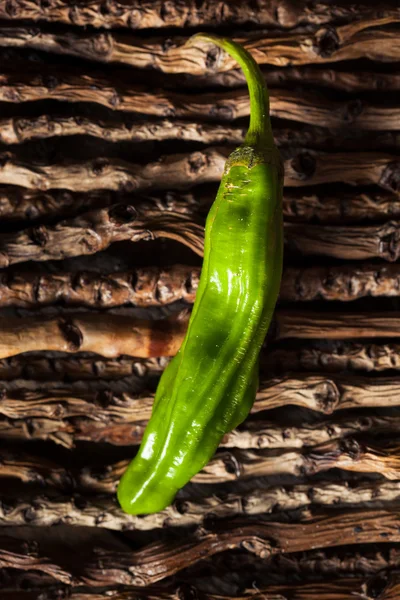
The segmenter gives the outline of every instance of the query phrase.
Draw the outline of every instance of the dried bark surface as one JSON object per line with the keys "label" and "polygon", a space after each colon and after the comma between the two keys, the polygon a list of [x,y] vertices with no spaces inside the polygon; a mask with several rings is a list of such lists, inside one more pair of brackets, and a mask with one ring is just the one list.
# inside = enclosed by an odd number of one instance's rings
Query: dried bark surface
{"label": "dried bark surface", "polygon": [[[157,161],[141,165],[111,158],[101,157],[86,162],[57,164],[35,165],[25,163],[9,152],[0,156],[0,184],[21,186],[42,191],[50,189],[65,189],[77,192],[83,192],[103,189],[128,192],[158,189],[187,189],[195,185],[219,181],[222,175],[225,162],[229,152],[226,148],[210,147],[204,150],[185,154],[162,155]],[[286,187],[310,186],[329,183],[345,183],[353,185],[378,185],[392,192],[400,194],[399,177],[400,162],[395,156],[388,153],[365,152],[351,153],[325,153],[309,150],[292,150],[292,157],[285,160],[285,177],[284,182]]]}
{"label": "dried bark surface", "polygon": [[302,254],[306,256],[324,256],[344,260],[367,260],[379,258],[389,262],[396,262],[400,255],[399,234],[399,221],[390,221],[381,225],[371,226],[361,226],[347,225],[343,226],[331,225],[319,225],[287,223],[285,227],[285,240],[287,248],[294,255]]}
{"label": "dried bark surface", "polygon": [[363,18],[395,18],[400,16],[398,8],[390,2],[382,2],[378,8],[367,2],[348,3],[342,0],[338,1],[333,5],[328,1],[322,1],[312,6],[304,0],[298,1],[288,0],[284,3],[259,0],[256,7],[250,2],[234,3],[224,0],[217,2],[206,0],[197,1],[187,0],[178,4],[166,4],[159,0],[153,1],[131,0],[127,3],[120,0],[109,0],[105,6],[100,0],[88,2],[72,2],[65,0],[49,0],[45,5],[37,0],[3,0],[0,4],[0,18],[7,20],[29,19],[35,21],[45,20],[50,23],[58,22],[73,25],[111,28],[126,27],[132,29],[139,29],[173,27],[215,27],[219,25],[245,25],[270,26],[290,28],[303,23],[326,24],[338,21],[351,21]]}
{"label": "dried bark surface", "polygon": [[[198,211],[203,203],[209,204],[212,200],[209,194],[205,194],[197,189],[195,194],[169,191],[163,192],[158,192],[150,197],[124,192],[115,192],[108,190],[95,190],[87,192],[72,192],[65,190],[57,190],[43,191],[31,190],[13,185],[13,186],[0,186],[0,216],[2,220],[11,222],[22,221],[38,221],[73,216],[86,211],[107,207],[114,204],[132,204],[139,205],[144,210],[151,212],[157,209],[162,212],[166,211],[185,214],[192,214]],[[388,199],[387,206],[392,206],[392,201]]]}
{"label": "dried bark surface", "polygon": [[46,274],[31,274],[27,270],[8,274],[6,271],[0,279],[0,307],[15,306],[30,308],[58,303],[65,305],[76,305],[94,308],[109,308],[132,304],[137,307],[164,306],[180,300],[190,304],[194,302],[200,275],[200,268],[186,265],[174,265],[166,268],[156,267],[136,268],[128,272],[103,273],[89,272],[66,272],[62,271]]}
{"label": "dried bark surface", "polygon": [[280,300],[296,302],[322,300],[335,301],[351,301],[366,297],[400,297],[400,265],[396,264],[385,265],[379,264],[363,264],[350,264],[321,267],[287,267],[283,276],[280,293]]}
{"label": "dried bark surface", "polygon": [[400,370],[400,344],[393,343],[381,344],[349,342],[340,341],[331,344],[328,348],[315,342],[294,349],[288,348],[272,349],[262,360],[262,366],[277,371],[283,371],[292,370],[297,371],[306,370],[311,371],[334,372],[342,371],[379,372],[390,370]]}
{"label": "dried bark surface", "polygon": [[[0,319],[0,329],[2,336],[0,342],[0,359],[16,355],[23,352],[52,351],[73,353],[78,352],[93,352],[109,358],[125,355],[147,358],[174,355],[181,343],[187,327],[188,311],[184,310],[181,314],[174,318],[153,321],[133,319],[128,316],[99,313],[83,313],[58,317],[38,317],[4,318]],[[276,339],[281,340],[286,338],[343,340],[354,338],[370,338],[389,337],[398,338],[400,334],[399,315],[395,312],[383,314],[377,313],[316,313],[278,310],[275,314]]]}
{"label": "dried bark surface", "polygon": [[[218,181],[222,173],[228,153],[228,149],[211,147],[204,150],[185,154],[162,155],[156,162],[150,162],[145,165],[128,162],[118,159],[101,157],[85,162],[41,165],[37,164],[25,163],[9,153],[0,156],[0,184],[17,185],[46,192],[49,189],[65,189],[77,192],[85,192],[102,189],[129,192],[157,189],[186,189],[194,185]],[[390,162],[390,155],[376,156],[378,164],[371,177],[375,179],[379,172],[379,166],[384,170]],[[364,166],[369,167],[369,157],[365,157]],[[383,165],[386,156],[388,164]],[[366,181],[370,180],[369,176],[365,175]],[[374,154],[370,156],[373,161]],[[358,165],[354,168],[359,169]]]}
{"label": "dried bark surface", "polygon": [[160,376],[169,360],[167,357],[142,359],[138,358],[134,359],[127,357],[112,359],[106,359],[94,354],[77,353],[73,356],[61,353],[56,354],[45,352],[35,353],[31,353],[0,360],[0,380],[5,381],[19,379],[41,381],[68,381],[95,380],[99,378],[103,381],[133,377],[141,378],[145,380],[147,376]]}
{"label": "dried bark surface", "polygon": [[400,334],[400,316],[397,312],[377,313],[341,313],[286,311],[280,310],[275,313],[276,328],[276,339],[294,338],[301,339],[342,340],[364,338],[398,338]]}
{"label": "dried bark surface", "polygon": [[39,261],[54,260],[62,260],[68,257],[94,254],[107,248],[113,243],[126,240],[133,242],[166,238],[181,242],[195,252],[201,255],[203,250],[203,227],[192,218],[180,213],[175,213],[158,209],[151,211],[143,207],[120,203],[103,209],[91,211],[74,218],[60,222],[55,225],[41,225],[12,233],[0,235],[0,268],[31,260]]}
{"label": "dried bark surface", "polygon": [[[168,362],[168,357],[142,359],[125,357],[114,359],[107,359],[100,356],[81,353],[71,355],[60,353],[55,354],[43,352],[38,354],[33,352],[0,360],[0,378],[3,382],[17,379],[34,380],[39,388],[42,381],[88,381],[100,378],[105,382],[132,377],[136,377],[145,381],[148,376],[159,377]],[[286,346],[282,348],[268,348],[261,353],[261,368],[263,372],[271,374],[292,371],[310,371],[326,373],[335,373],[343,371],[379,372],[400,370],[400,344],[393,343],[360,343],[340,340],[327,345],[322,341],[304,342],[298,347]]]}
{"label": "dried bark surface", "polygon": [[23,352],[40,351],[45,350],[72,353],[79,352],[93,352],[111,358],[123,355],[137,356],[143,358],[175,355],[181,344],[186,331],[188,314],[184,311],[176,317],[156,320],[141,320],[126,316],[112,314],[80,313],[58,317],[43,317],[1,318],[0,323],[1,338],[0,343],[0,358],[6,358]]}
{"label": "dried bark surface", "polygon": [[[21,144],[28,141],[79,135],[87,135],[110,142],[128,141],[133,142],[150,141],[181,140],[206,144],[242,144],[248,126],[239,125],[197,122],[192,122],[181,120],[163,119],[151,122],[124,118],[105,120],[80,116],[69,116],[53,114],[43,114],[35,117],[13,117],[0,120],[0,142],[4,144]],[[377,133],[372,141],[368,132],[362,130],[346,131],[331,131],[321,127],[303,125],[300,127],[295,124],[291,127],[275,127],[274,132],[275,142],[280,147],[302,147],[319,149],[364,150],[367,144],[371,150],[400,149],[400,135],[394,131],[386,131]]]}
{"label": "dried bark surface", "polygon": [[[258,477],[268,477],[280,475],[288,475],[302,477],[323,473],[332,469],[361,473],[373,473],[391,480],[400,479],[400,453],[399,446],[374,443],[364,444],[351,437],[340,440],[334,440],[324,444],[301,451],[293,448],[282,452],[275,452],[268,450],[232,449],[218,452],[201,471],[192,478],[192,483],[209,484],[216,484]],[[64,492],[75,490],[79,492],[115,493],[119,481],[129,463],[129,459],[113,464],[107,464],[99,468],[88,465],[81,469],[70,468],[34,455],[11,451],[1,451],[0,477],[17,479],[23,482],[52,487]]]}
{"label": "dried bark surface", "polygon": [[[249,591],[238,591],[222,594],[218,588],[214,591],[211,585],[205,590],[194,581],[188,583],[152,586],[149,590],[141,591],[107,590],[107,597],[111,600],[139,600],[144,599],[155,600],[155,598],[166,600],[174,600],[186,593],[205,600],[334,600],[349,600],[349,598],[359,598],[365,600],[395,600],[400,592],[400,575],[397,571],[387,574],[382,574],[377,584],[376,580],[349,578],[329,580],[319,583],[315,582],[303,584],[291,585],[258,586],[254,581],[254,587]],[[4,593],[4,600],[50,600],[58,595],[62,597],[63,588],[53,588],[47,592],[6,589]],[[72,592],[68,594],[69,600],[103,600],[104,596],[96,593]]]}
{"label": "dried bark surface", "polygon": [[[79,75],[58,70],[46,69],[46,72],[35,72],[17,75],[13,72],[5,72],[0,75],[0,101],[17,104],[25,102],[35,102],[49,99],[73,103],[80,102],[89,102],[101,105],[112,110],[116,110],[166,118],[204,119],[218,122],[229,121],[249,115],[249,100],[247,91],[241,89],[217,93],[200,94],[178,93],[173,91],[149,89],[142,86],[133,87],[131,82],[119,81],[99,75]],[[399,130],[400,110],[396,105],[370,104],[359,98],[344,102],[334,101],[319,94],[281,89],[272,89],[270,94],[271,102],[271,114],[276,117],[328,128],[352,127],[368,130]]]}
{"label": "dried bark surface", "polygon": [[[288,87],[297,84],[305,86],[314,86],[353,93],[377,90],[397,91],[400,86],[400,73],[393,70],[389,73],[378,71],[349,71],[336,68],[305,66],[307,67],[285,67],[284,69],[262,68],[262,72],[269,87],[284,86]],[[244,74],[240,69],[234,69],[229,71],[216,73],[209,73],[203,76],[196,76],[184,75],[180,76],[180,80],[185,88],[191,89],[196,88],[202,88],[208,85],[229,88],[234,88],[246,85]],[[165,76],[165,87],[170,83],[170,77]]]}
{"label": "dried bark surface", "polygon": [[[15,186],[1,186],[0,191],[0,216],[3,221],[35,221],[72,216],[90,209],[106,207],[118,203],[140,205],[151,211],[157,208],[162,211],[190,214],[201,212],[213,202],[216,193],[197,188],[187,192],[154,192],[150,198],[104,190],[96,190],[85,193],[53,190],[40,192]],[[351,192],[340,190],[333,194],[323,189],[308,191],[285,188],[283,202],[284,216],[287,222],[305,222],[310,221],[324,223],[355,223],[373,221],[385,221],[389,218],[400,218],[400,202],[398,193],[371,190]]]}
{"label": "dried bark surface", "polygon": [[345,482],[336,483],[326,481],[317,483],[263,488],[247,492],[228,494],[223,498],[215,494],[202,498],[178,500],[166,509],[155,514],[138,517],[124,513],[119,507],[115,499],[107,495],[91,497],[77,494],[65,495],[50,491],[38,494],[28,493],[22,498],[8,494],[4,495],[4,503],[0,507],[0,526],[18,526],[47,527],[66,524],[74,526],[97,527],[123,531],[130,530],[144,531],[168,527],[205,526],[211,517],[215,519],[271,514],[280,511],[290,511],[312,507],[333,507],[341,509],[348,507],[362,507],[366,505],[370,508],[396,505],[400,497],[400,483],[392,481],[362,482],[352,486]]}
{"label": "dried bark surface", "polygon": [[16,567],[22,570],[33,570],[49,574],[57,581],[74,585],[89,585],[94,588],[114,585],[146,586],[174,575],[177,571],[195,564],[201,559],[209,558],[230,549],[241,548],[263,559],[274,555],[287,554],[318,548],[334,548],[341,544],[391,543],[400,541],[398,510],[353,510],[343,512],[339,515],[327,513],[301,523],[259,522],[226,522],[208,529],[198,530],[194,534],[186,536],[179,541],[157,542],[133,551],[115,551],[99,548],[77,564],[67,565],[61,548],[55,548],[49,557],[44,554],[39,543],[35,545],[35,549],[10,536],[1,538],[0,563],[4,569]]}
{"label": "dried bark surface", "polygon": [[[111,308],[123,306],[152,307],[162,307],[178,301],[183,301],[191,305],[194,301],[200,277],[201,268],[182,265],[173,265],[165,268],[155,267],[137,268],[127,272],[102,273],[90,272],[70,272],[62,271],[50,273],[36,274],[25,271],[15,271],[11,274],[5,273],[0,279],[0,307],[17,307],[32,308],[59,303],[68,306],[83,306],[93,308]],[[301,302],[322,300],[347,302],[367,297],[400,297],[400,266],[396,264],[359,264],[355,263],[321,267],[286,267],[283,274],[279,300],[287,302]]]}
{"label": "dried bark surface", "polygon": [[[0,438],[18,440],[50,440],[70,448],[78,441],[105,442],[116,445],[135,445],[139,443],[146,423],[150,416],[154,396],[146,391],[139,394],[128,391],[122,381],[119,386],[98,386],[80,381],[67,387],[62,385],[30,383],[28,388],[24,389],[24,383],[8,385],[3,381],[2,392]],[[394,377],[374,378],[318,374],[296,373],[262,380],[251,413],[255,414],[284,406],[300,406],[328,416],[344,409],[370,408],[392,408],[400,405],[400,386]],[[339,418],[314,425],[300,424],[296,427],[249,420],[245,426],[225,436],[223,446],[247,448],[288,448],[310,446],[341,438],[353,433],[394,431],[398,425],[397,417],[352,416],[346,424]]]}
{"label": "dried bark surface", "polygon": [[[55,33],[33,28],[18,28],[0,27],[0,47],[15,47],[39,50],[97,61],[121,63],[140,68],[150,68],[166,73],[188,73],[195,75],[227,71],[237,68],[237,62],[225,53],[217,51],[209,44],[199,41],[187,43],[187,37],[178,36],[167,39],[135,38],[119,33],[83,33],[79,32]],[[326,63],[364,58],[380,61],[398,61],[400,57],[400,44],[397,32],[386,25],[399,21],[400,13],[396,16],[374,19],[364,18],[352,23],[337,27],[322,27],[310,32],[293,32],[272,36],[270,32],[260,32],[233,37],[248,49],[260,65],[271,64],[280,67],[320,63]]]}

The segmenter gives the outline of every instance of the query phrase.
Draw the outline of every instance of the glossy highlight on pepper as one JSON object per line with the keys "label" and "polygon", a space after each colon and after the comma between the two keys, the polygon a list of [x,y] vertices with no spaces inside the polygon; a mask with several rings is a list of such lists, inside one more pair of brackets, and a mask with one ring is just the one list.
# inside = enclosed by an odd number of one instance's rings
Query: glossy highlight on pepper
{"label": "glossy highlight on pepper", "polygon": [[231,154],[227,161],[216,199],[211,208],[206,221],[203,265],[196,298],[185,338],[179,351],[164,371],[157,389],[151,417],[145,431],[139,451],[128,467],[119,484],[117,493],[120,504],[124,511],[131,514],[143,514],[156,512],[168,506],[182,487],[205,466],[215,452],[224,434],[236,427],[246,418],[255,399],[258,382],[258,356],[273,315],[281,280],[283,253],[282,197],[283,175],[282,163],[273,139],[269,115],[269,96],[262,74],[256,62],[244,48],[228,39],[206,34],[197,34],[192,38],[215,43],[234,57],[245,73],[250,95],[250,125],[243,144]]}

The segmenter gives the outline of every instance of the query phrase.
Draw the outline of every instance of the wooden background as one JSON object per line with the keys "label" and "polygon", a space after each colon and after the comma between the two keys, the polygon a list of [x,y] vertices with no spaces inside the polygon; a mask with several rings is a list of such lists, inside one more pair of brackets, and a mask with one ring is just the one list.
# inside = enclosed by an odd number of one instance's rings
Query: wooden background
{"label": "wooden background", "polygon": [[[400,8],[397,1],[213,0],[0,0],[0,577],[0,600],[94,600],[250,598],[268,600],[394,600],[400,597],[400,263],[400,69]],[[143,433],[159,374],[180,345],[200,274],[204,217],[214,197],[227,155],[244,138],[250,105],[243,77],[230,58],[208,43],[183,44],[193,30],[217,30],[242,41],[260,63],[270,88],[274,132],[285,161],[285,268],[278,310],[262,355],[261,386],[250,418],[226,437],[216,455],[162,514],[139,517],[122,514],[115,500],[115,486]]]}

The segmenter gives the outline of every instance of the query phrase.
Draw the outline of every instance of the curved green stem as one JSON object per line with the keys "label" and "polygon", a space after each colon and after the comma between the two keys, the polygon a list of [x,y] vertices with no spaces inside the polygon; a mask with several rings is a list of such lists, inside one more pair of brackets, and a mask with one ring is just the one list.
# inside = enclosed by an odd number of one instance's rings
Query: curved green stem
{"label": "curved green stem", "polygon": [[262,73],[258,65],[250,53],[240,45],[228,39],[206,33],[199,33],[192,36],[191,40],[198,39],[214,43],[225,51],[236,60],[242,69],[245,75],[248,87],[250,99],[250,121],[249,128],[244,141],[245,145],[256,147],[273,147],[274,143],[269,114],[269,93]]}

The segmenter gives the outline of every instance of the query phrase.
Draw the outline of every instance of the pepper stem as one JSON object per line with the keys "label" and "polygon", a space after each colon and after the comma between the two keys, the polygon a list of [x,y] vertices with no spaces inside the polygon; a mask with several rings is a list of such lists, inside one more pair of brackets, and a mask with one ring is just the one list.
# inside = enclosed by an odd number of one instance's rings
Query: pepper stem
{"label": "pepper stem", "polygon": [[205,41],[212,42],[224,50],[238,62],[244,73],[248,87],[250,99],[250,121],[248,131],[245,137],[244,144],[253,147],[273,147],[274,143],[269,114],[269,93],[262,73],[257,63],[249,52],[243,48],[240,44],[236,43],[229,39],[206,33],[199,33],[194,35],[191,39],[200,39]]}

